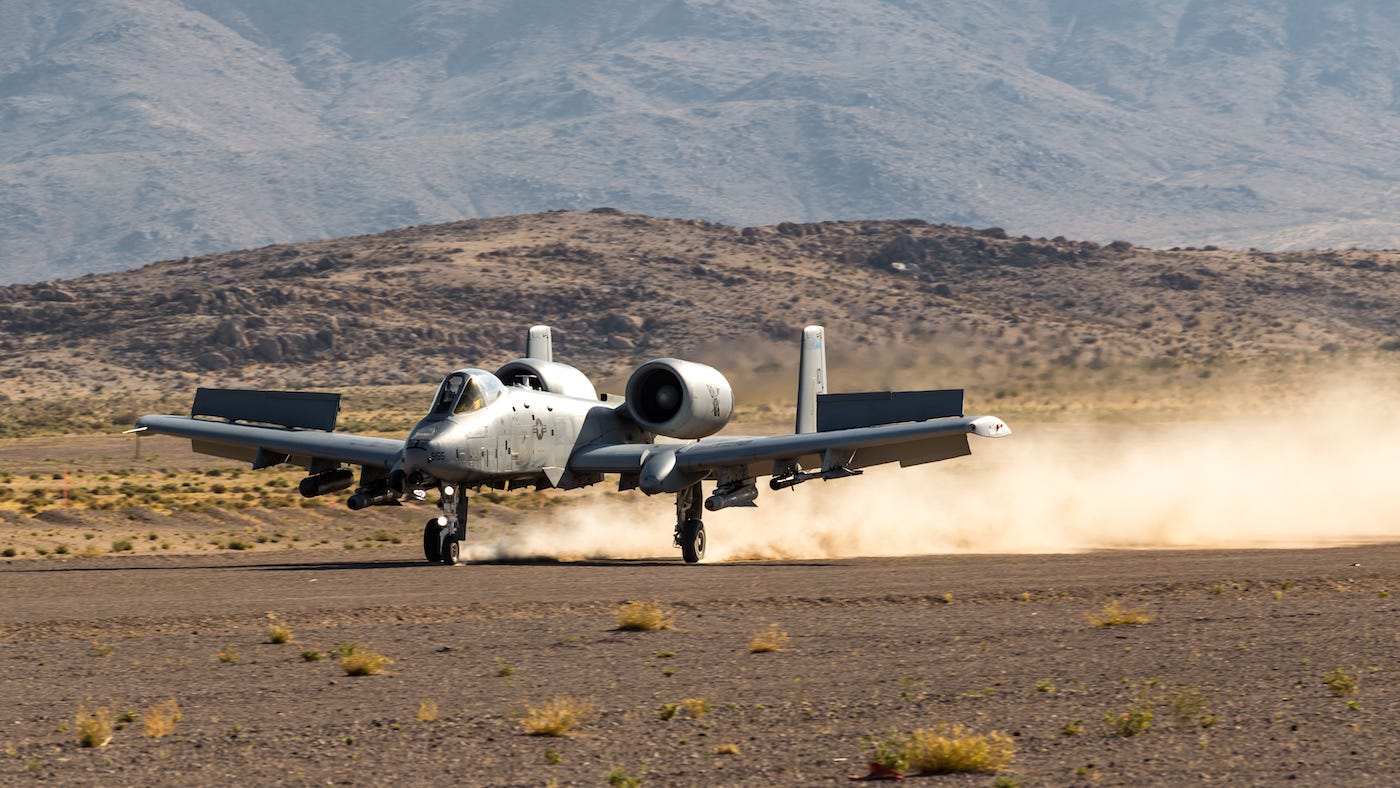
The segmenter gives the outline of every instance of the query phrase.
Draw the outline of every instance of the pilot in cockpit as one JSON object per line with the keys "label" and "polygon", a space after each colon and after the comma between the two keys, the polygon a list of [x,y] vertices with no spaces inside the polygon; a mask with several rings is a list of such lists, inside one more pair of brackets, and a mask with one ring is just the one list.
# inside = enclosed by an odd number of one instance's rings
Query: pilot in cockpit
{"label": "pilot in cockpit", "polygon": [[453,413],[458,414],[477,410],[485,406],[484,397],[480,387],[473,378],[467,378],[465,389]]}
{"label": "pilot in cockpit", "polygon": [[459,375],[452,375],[447,378],[441,389],[438,401],[434,410],[445,412],[451,408],[462,386],[463,378]]}

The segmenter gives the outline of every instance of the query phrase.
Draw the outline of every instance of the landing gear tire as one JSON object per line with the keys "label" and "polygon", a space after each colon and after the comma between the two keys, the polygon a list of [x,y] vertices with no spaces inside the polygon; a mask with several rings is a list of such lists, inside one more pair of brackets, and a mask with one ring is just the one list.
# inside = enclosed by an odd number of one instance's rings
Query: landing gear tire
{"label": "landing gear tire", "polygon": [[691,518],[686,520],[680,530],[678,536],[683,558],[686,563],[696,563],[704,558],[706,539],[703,523],[700,519]]}
{"label": "landing gear tire", "polygon": [[457,540],[456,535],[442,528],[443,532],[442,537],[444,541],[441,546],[440,553],[440,557],[441,563],[448,566],[452,566],[458,563],[460,552],[460,542]]}
{"label": "landing gear tire", "polygon": [[428,521],[424,528],[423,537],[423,547],[426,560],[433,563],[439,562],[442,558],[441,551],[441,528],[436,518]]}

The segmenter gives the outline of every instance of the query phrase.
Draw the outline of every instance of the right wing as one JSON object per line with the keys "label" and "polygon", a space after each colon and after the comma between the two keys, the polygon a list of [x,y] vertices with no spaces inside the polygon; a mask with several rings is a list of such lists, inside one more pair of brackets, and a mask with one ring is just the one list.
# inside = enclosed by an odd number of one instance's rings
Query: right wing
{"label": "right wing", "polygon": [[820,467],[822,472],[836,476],[867,466],[891,462],[907,466],[963,456],[970,453],[966,436],[1003,437],[1012,433],[1002,420],[992,416],[970,417],[963,416],[817,432],[757,437],[740,436],[708,438],[689,444],[626,444],[586,447],[576,450],[568,462],[571,470],[583,472],[638,474],[641,488],[648,492],[674,492],[721,469],[742,470],[747,477],[767,475],[784,466]]}
{"label": "right wing", "polygon": [[198,388],[189,417],[150,415],[139,418],[136,429],[191,439],[195,452],[250,462],[255,469],[286,463],[300,465],[314,474],[339,467],[342,462],[387,471],[401,459],[403,441],[333,432],[340,408],[340,395],[324,393]]}

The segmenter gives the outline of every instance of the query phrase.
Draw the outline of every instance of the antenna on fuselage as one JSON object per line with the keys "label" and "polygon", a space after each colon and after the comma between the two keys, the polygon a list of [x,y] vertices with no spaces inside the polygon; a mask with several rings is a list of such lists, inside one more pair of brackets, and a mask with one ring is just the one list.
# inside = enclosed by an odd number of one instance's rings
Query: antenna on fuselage
{"label": "antenna on fuselage", "polygon": [[530,328],[528,333],[526,357],[547,362],[552,362],[552,345],[550,327],[543,325],[538,325]]}
{"label": "antenna on fuselage", "polygon": [[797,434],[812,433],[817,432],[817,418],[816,411],[817,395],[827,394],[826,358],[824,342],[824,330],[822,326],[813,325],[805,328],[803,332],[800,356],[796,424]]}

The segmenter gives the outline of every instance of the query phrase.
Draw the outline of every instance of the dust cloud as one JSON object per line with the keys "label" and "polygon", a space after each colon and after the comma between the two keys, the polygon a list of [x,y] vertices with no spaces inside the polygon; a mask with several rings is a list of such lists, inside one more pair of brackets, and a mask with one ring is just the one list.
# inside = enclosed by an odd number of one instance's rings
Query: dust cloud
{"label": "dust cloud", "polygon": [[[857,478],[809,482],[791,491],[773,492],[762,485],[757,507],[707,513],[708,561],[970,553],[1050,553],[1112,548],[1298,547],[1400,540],[1400,396],[1388,391],[1329,395],[1290,411],[1231,420],[1151,425],[1015,424],[1012,438],[972,441],[974,456],[917,468],[876,467]],[[548,521],[527,525],[505,539],[470,550],[470,558],[485,560],[516,557],[631,558],[678,555],[671,545],[671,496],[648,499],[632,502],[615,497],[565,508]]]}

